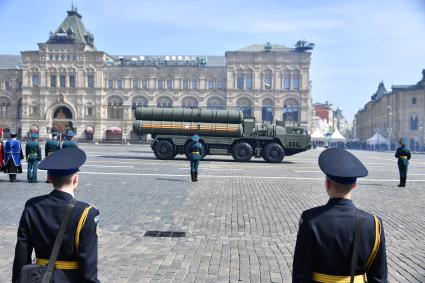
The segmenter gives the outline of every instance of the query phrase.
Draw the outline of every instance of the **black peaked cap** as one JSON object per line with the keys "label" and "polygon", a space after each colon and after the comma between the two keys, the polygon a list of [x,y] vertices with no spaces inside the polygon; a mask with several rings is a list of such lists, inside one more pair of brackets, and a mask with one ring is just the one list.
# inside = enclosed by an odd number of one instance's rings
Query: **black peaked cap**
{"label": "black peaked cap", "polygon": [[331,148],[332,149],[327,149],[322,152],[319,157],[319,167],[326,175],[335,177],[340,178],[351,178],[364,177],[368,175],[368,171],[359,159],[349,152],[343,149]]}
{"label": "black peaked cap", "polygon": [[78,148],[66,148],[55,152],[50,155],[39,164],[38,168],[42,170],[66,170],[77,169],[86,162],[86,156],[85,152]]}

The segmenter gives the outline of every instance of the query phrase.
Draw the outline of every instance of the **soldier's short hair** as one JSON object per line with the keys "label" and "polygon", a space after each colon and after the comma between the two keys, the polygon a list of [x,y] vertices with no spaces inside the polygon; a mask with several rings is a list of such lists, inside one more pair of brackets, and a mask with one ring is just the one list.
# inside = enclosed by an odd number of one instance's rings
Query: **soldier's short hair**
{"label": "soldier's short hair", "polygon": [[346,194],[350,192],[352,190],[353,186],[353,184],[344,184],[338,183],[334,181],[328,177],[327,176],[327,180],[329,180],[332,184],[332,185],[338,192]]}
{"label": "soldier's short hair", "polygon": [[72,183],[72,177],[76,174],[70,174],[72,175],[62,176],[49,176],[50,178],[50,180],[54,188],[57,189],[61,188]]}

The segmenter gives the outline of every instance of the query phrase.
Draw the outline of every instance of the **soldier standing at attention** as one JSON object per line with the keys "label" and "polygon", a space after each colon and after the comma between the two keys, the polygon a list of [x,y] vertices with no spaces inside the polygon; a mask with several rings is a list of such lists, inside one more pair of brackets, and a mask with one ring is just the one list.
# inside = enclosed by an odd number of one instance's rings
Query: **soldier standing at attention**
{"label": "soldier standing at attention", "polygon": [[27,179],[29,183],[37,182],[37,176],[38,162],[41,161],[41,149],[38,141],[37,140],[39,136],[38,134],[32,132],[31,137],[31,141],[26,142],[26,148],[25,152],[28,165],[27,172]]}
{"label": "soldier standing at attention", "polygon": [[191,146],[190,147],[190,158],[191,174],[191,178],[192,182],[196,182],[198,181],[197,176],[198,178],[198,169],[200,161],[202,158],[203,151],[203,147],[201,143],[198,142],[200,138],[198,134],[196,134],[192,136],[192,140],[193,142]]}
{"label": "soldier standing at attention", "polygon": [[19,282],[22,266],[32,263],[31,252],[35,250],[35,263],[39,265],[47,265],[60,226],[70,202],[75,204],[65,232],[63,240],[56,263],[56,268],[53,274],[53,282],[68,282],[89,283],[100,282],[97,277],[98,247],[97,227],[99,219],[99,211],[90,204],[74,200],[74,193],[79,183],[78,169],[86,161],[86,154],[78,148],[66,148],[50,155],[40,163],[39,168],[47,171],[48,177],[54,189],[50,194],[36,197],[27,201],[19,223],[13,268],[12,283]]}
{"label": "soldier standing at attention", "polygon": [[60,150],[60,143],[57,138],[58,134],[57,132],[52,132],[52,139],[47,140],[45,146],[45,157],[49,156],[49,155],[58,150]]}
{"label": "soldier standing at attention", "polygon": [[375,216],[365,211],[358,209],[351,200],[351,191],[356,187],[357,177],[363,177],[368,175],[368,171],[360,161],[352,154],[342,149],[332,148],[322,152],[319,157],[319,167],[326,175],[325,185],[326,191],[330,198],[326,205],[317,207],[304,211],[301,215],[294,256],[292,282],[352,282],[356,283],[363,282],[375,283],[380,282],[387,282],[387,268],[385,239],[382,221]]}
{"label": "soldier standing at attention", "polygon": [[62,148],[71,148],[73,147],[77,148],[78,147],[78,143],[77,142],[73,140],[74,135],[75,137],[75,132],[73,131],[68,131],[67,136],[67,140],[62,143]]}
{"label": "soldier standing at attention", "polygon": [[399,142],[400,146],[397,150],[395,154],[395,158],[398,158],[398,165],[400,177],[400,183],[397,187],[404,187],[406,186],[407,174],[408,166],[411,155],[410,151],[406,146],[406,140],[407,139],[401,138]]}
{"label": "soldier standing at attention", "polygon": [[4,172],[9,175],[10,182],[16,182],[16,175],[22,173],[22,168],[21,161],[24,157],[22,152],[21,143],[17,138],[17,135],[15,131],[10,132],[11,139],[7,141],[4,146]]}

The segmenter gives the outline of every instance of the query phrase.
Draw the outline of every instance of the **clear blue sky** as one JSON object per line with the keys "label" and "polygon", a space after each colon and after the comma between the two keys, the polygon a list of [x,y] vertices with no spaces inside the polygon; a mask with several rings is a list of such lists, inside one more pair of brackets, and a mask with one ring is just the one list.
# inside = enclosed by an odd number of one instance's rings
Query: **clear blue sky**
{"label": "clear blue sky", "polygon": [[[421,70],[425,68],[425,5],[423,0],[262,0],[107,0],[78,0],[77,5],[87,29],[92,32],[98,49],[114,55],[147,55],[151,54],[178,55],[192,54],[223,55],[225,51],[233,50],[255,43],[264,43],[268,41],[292,47],[298,39],[305,39],[315,43],[316,47],[313,51],[311,73],[313,102],[328,101],[341,109],[350,121],[358,109],[362,107],[376,90],[379,82],[383,80],[388,89],[394,84],[413,84],[421,79]],[[50,31],[56,30],[71,5],[71,0],[0,0],[0,54],[17,54],[23,50],[37,50],[37,42],[46,42]]]}

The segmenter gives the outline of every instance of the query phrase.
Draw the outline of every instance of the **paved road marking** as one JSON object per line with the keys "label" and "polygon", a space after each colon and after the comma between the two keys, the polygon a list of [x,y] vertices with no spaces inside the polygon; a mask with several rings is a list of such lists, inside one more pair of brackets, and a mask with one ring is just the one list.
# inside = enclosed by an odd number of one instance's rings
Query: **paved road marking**
{"label": "paved road marking", "polygon": [[135,166],[127,165],[90,165],[86,164],[82,166],[85,167],[94,167],[111,168],[135,168]]}
{"label": "paved road marking", "polygon": [[[248,176],[216,175],[202,175],[201,178],[231,178],[254,179],[278,179],[301,180],[323,180],[325,177],[300,177],[278,176]],[[171,174],[149,173],[131,173],[109,172],[99,172],[81,171],[80,174],[97,175],[110,175],[133,176],[147,176],[170,177],[189,177],[189,174]],[[359,183],[368,182],[399,182],[399,179],[359,179]],[[409,180],[409,182],[425,182],[425,179],[421,180]]]}

